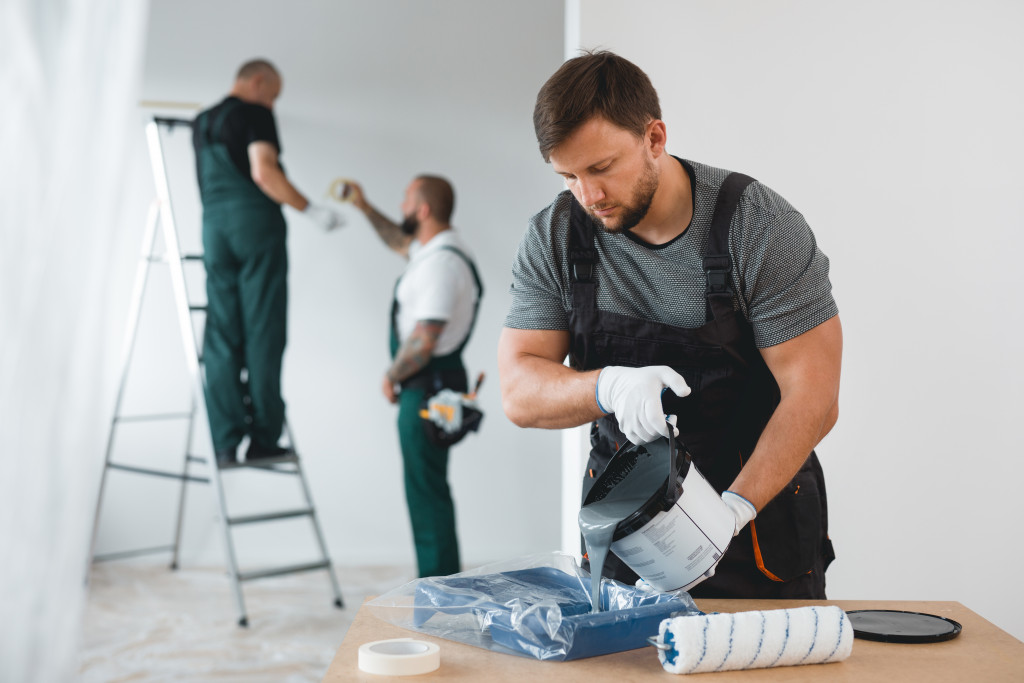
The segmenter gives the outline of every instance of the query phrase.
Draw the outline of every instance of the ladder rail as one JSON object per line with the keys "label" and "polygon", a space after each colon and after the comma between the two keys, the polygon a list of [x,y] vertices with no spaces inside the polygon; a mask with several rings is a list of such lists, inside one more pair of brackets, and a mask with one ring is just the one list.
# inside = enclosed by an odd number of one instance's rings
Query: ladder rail
{"label": "ladder rail", "polygon": [[91,567],[95,554],[98,537],[99,522],[108,471],[112,454],[115,435],[115,427],[119,419],[128,375],[141,316],[141,309],[148,280],[149,269],[154,246],[159,215],[159,204],[154,200],[149,208],[145,231],[136,272],[125,335],[122,347],[120,361],[120,374],[113,412],[105,450],[104,464],[100,478],[85,576],[85,581],[88,585]]}
{"label": "ladder rail", "polygon": [[[191,309],[182,263],[182,257],[172,210],[171,195],[160,136],[159,121],[153,120],[146,125],[152,165],[160,207],[161,225],[179,322],[186,363],[191,381],[194,405],[204,414],[208,414],[205,399],[204,384],[198,360],[199,356],[193,325]],[[209,469],[215,497],[221,517],[221,526],[236,605],[239,615],[239,623],[247,623],[245,604],[239,581],[239,571],[232,537],[227,523],[228,515],[219,469],[214,461]]]}
{"label": "ladder rail", "polygon": [[178,508],[176,521],[171,564],[171,569],[175,570],[179,567],[180,549],[180,544],[183,526],[184,510],[190,466],[193,460],[190,455],[195,419],[196,404],[194,398],[191,401],[191,406],[185,443],[185,451],[182,469],[183,477],[182,484],[180,488]]}
{"label": "ladder rail", "polygon": [[[312,498],[311,492],[300,464],[296,459],[296,468],[303,493],[310,512],[310,520],[323,558],[327,565],[327,571],[332,589],[335,595],[335,605],[340,608],[344,606],[341,590],[333,570],[326,544],[320,525],[318,516]],[[297,450],[293,433],[290,425],[286,420],[285,427],[288,439],[293,450]]]}

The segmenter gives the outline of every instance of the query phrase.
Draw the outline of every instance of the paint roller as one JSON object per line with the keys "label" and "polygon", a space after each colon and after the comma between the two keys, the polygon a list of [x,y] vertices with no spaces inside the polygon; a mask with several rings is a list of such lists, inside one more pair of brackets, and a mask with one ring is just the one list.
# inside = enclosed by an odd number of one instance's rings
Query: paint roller
{"label": "paint roller", "polygon": [[854,633],[850,620],[841,608],[833,606],[816,606],[775,610],[683,616],[662,620],[658,636],[648,639],[658,650],[659,659],[667,672],[681,674],[838,662],[848,658],[852,650]]}

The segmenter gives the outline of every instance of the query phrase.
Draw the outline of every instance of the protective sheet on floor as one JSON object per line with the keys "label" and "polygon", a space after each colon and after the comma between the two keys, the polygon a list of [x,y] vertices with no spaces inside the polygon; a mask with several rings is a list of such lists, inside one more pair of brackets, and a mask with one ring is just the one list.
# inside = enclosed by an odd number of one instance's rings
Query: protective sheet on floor
{"label": "protective sheet on floor", "polygon": [[649,646],[646,638],[657,635],[660,622],[667,617],[701,613],[686,592],[658,593],[607,579],[601,580],[602,602],[607,611],[591,613],[590,576],[568,555],[552,553],[508,560],[450,576],[416,579],[367,603],[373,613],[393,625],[494,651],[546,660],[565,661]]}

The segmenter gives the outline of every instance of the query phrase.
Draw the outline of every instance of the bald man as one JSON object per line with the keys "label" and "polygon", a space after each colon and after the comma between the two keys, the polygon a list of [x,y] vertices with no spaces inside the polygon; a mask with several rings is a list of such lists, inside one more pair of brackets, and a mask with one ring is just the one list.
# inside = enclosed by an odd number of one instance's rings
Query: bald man
{"label": "bald man", "polygon": [[238,445],[248,435],[247,461],[289,455],[292,451],[278,446],[283,426],[285,406],[280,389],[281,364],[286,341],[287,279],[286,225],[280,204],[290,205],[327,231],[343,224],[340,215],[312,203],[289,182],[280,163],[281,147],[272,108],[282,89],[282,79],[276,68],[265,60],[252,60],[241,66],[229,95],[215,106],[200,113],[193,124],[193,139],[203,211],[203,239],[208,301],[203,354],[206,378],[206,399],[217,462],[222,466],[236,462]]}
{"label": "bald man", "polygon": [[382,380],[382,393],[390,403],[399,405],[398,428],[404,468],[405,489],[420,577],[452,574],[461,570],[453,503],[447,479],[448,447],[431,442],[427,435],[419,412],[424,399],[443,388],[467,392],[467,378],[461,355],[470,338],[483,287],[466,244],[449,225],[455,198],[449,181],[437,176],[421,175],[408,184],[401,207],[403,222],[397,225],[367,202],[359,183],[349,182],[346,190],[353,204],[364,213],[384,243],[409,261],[395,288],[391,312],[391,363]]}

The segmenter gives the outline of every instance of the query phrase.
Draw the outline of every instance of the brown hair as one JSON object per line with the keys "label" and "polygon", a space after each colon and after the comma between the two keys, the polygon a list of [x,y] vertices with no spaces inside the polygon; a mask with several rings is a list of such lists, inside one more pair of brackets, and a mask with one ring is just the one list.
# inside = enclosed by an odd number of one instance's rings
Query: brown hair
{"label": "brown hair", "polygon": [[534,127],[540,151],[545,161],[550,162],[550,152],[569,137],[578,127],[594,116],[600,116],[642,138],[648,122],[662,118],[658,96],[647,75],[636,65],[609,51],[588,51],[566,62],[551,76],[538,93],[534,114]]}
{"label": "brown hair", "polygon": [[269,73],[279,78],[279,73],[272,63],[264,59],[254,59],[247,62],[240,67],[236,75],[236,80],[247,79],[252,77],[260,73]]}
{"label": "brown hair", "polygon": [[429,207],[432,215],[435,219],[446,224],[450,220],[454,207],[454,192],[450,183],[443,177],[431,175],[421,175],[416,178],[419,182],[417,190],[418,194]]}

